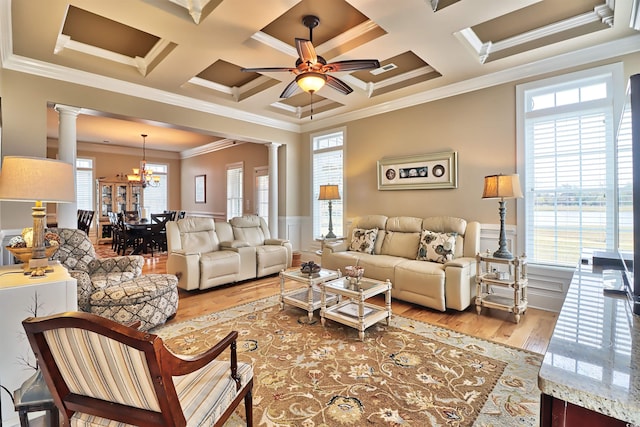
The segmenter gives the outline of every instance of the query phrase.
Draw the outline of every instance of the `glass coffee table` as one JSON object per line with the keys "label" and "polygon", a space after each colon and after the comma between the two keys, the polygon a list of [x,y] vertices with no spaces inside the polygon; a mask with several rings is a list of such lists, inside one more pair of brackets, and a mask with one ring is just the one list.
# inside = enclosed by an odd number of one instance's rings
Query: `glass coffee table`
{"label": "glass coffee table", "polygon": [[[392,313],[391,306],[391,289],[392,285],[389,280],[381,281],[366,278],[362,278],[357,282],[344,277],[322,283],[321,308],[320,312],[322,325],[325,326],[325,319],[329,319],[354,328],[358,330],[360,340],[364,340],[364,332],[366,328],[384,319],[389,326]],[[370,297],[385,293],[385,306],[380,306],[366,302]],[[329,296],[333,294],[344,298],[334,305],[328,308]]]}
{"label": "glass coffee table", "polygon": [[[322,283],[331,280],[339,278],[340,276],[339,272],[325,269],[321,269],[318,273],[311,274],[303,273],[299,270],[288,271],[282,270],[280,273],[280,292],[281,300],[280,305],[281,311],[286,303],[307,311],[308,315],[308,323],[313,323],[313,312],[321,307],[321,291],[318,286]],[[308,287],[286,295],[284,284],[286,279],[290,279],[299,282],[304,283]],[[332,304],[338,301],[337,295],[326,295],[326,304]]]}

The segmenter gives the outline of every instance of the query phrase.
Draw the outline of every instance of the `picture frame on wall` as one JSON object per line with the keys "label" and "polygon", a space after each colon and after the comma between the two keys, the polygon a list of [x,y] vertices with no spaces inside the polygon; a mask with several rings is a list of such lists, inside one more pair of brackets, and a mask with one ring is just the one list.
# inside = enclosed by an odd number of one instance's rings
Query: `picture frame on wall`
{"label": "picture frame on wall", "polygon": [[448,189],[457,188],[457,151],[398,157],[386,157],[377,161],[377,172],[378,190],[400,190],[423,189]]}
{"label": "picture frame on wall", "polygon": [[196,175],[195,178],[195,203],[206,203],[206,175]]}

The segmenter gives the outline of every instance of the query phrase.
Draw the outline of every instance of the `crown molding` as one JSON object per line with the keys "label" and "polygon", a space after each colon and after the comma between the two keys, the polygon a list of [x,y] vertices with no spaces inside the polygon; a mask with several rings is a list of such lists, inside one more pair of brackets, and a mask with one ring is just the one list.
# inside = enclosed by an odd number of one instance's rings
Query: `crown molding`
{"label": "crown molding", "polygon": [[541,75],[616,57],[640,51],[640,34],[586,48],[488,74],[474,78],[414,94],[403,98],[356,111],[343,113],[326,119],[314,120],[301,126],[303,132],[310,132],[385,113],[414,106],[433,101],[497,85]]}
{"label": "crown molding", "polygon": [[191,149],[185,150],[180,153],[180,158],[182,159],[194,157],[217,151],[225,149],[230,147],[244,144],[244,142],[231,139],[225,139],[216,141]]}
{"label": "crown molding", "polygon": [[11,54],[5,56],[3,51],[3,68],[15,71],[66,82],[105,90],[131,96],[202,112],[260,125],[293,132],[300,132],[300,126],[292,123],[242,111],[237,109],[145,86],[70,68]]}

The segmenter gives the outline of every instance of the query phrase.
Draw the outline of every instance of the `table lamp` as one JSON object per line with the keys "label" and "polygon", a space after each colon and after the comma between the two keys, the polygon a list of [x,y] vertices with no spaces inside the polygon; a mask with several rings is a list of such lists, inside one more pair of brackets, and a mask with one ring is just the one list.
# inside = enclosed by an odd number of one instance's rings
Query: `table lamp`
{"label": "table lamp", "polygon": [[329,223],[328,232],[324,238],[334,238],[337,236],[333,233],[332,216],[332,200],[340,200],[340,197],[338,185],[320,185],[320,192],[318,200],[327,200],[329,209]]}
{"label": "table lamp", "polygon": [[499,199],[500,230],[499,239],[499,249],[493,253],[494,258],[512,259],[513,255],[507,250],[507,245],[504,224],[506,210],[505,203],[505,199],[514,198],[522,198],[523,196],[520,185],[518,174],[506,175],[500,174],[496,175],[485,176],[484,183],[483,199]]}
{"label": "table lamp", "polygon": [[32,208],[33,226],[33,234],[32,255],[29,261],[29,268],[32,276],[42,276],[48,264],[48,259],[45,252],[44,238],[45,220],[46,215],[44,203],[48,202],[57,203],[67,203],[75,201],[75,186],[74,171],[71,164],[56,160],[44,158],[5,156],[2,163],[2,168],[0,172],[0,200],[35,202]]}

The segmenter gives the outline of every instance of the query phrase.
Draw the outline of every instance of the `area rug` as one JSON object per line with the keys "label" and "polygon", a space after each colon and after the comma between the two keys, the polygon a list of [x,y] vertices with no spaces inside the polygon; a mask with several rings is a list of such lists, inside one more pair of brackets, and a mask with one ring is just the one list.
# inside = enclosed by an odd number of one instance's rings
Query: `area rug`
{"label": "area rug", "polygon": [[[537,375],[542,359],[541,355],[486,341],[425,323],[394,315],[389,326],[382,322],[367,329],[364,341],[360,341],[356,330],[328,320],[324,328],[317,317],[308,325],[306,313],[298,308],[287,306],[281,311],[278,297],[272,297],[180,323],[162,326],[151,331],[161,336],[171,351],[183,354],[197,354],[211,347],[233,329],[239,332],[238,359],[254,364],[254,421],[257,426],[277,427],[292,426],[316,427],[337,426],[538,426],[539,398]],[[242,404],[227,426],[241,425]]]}

